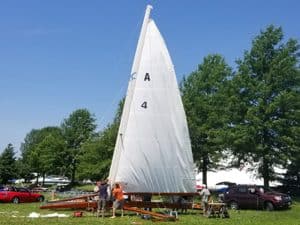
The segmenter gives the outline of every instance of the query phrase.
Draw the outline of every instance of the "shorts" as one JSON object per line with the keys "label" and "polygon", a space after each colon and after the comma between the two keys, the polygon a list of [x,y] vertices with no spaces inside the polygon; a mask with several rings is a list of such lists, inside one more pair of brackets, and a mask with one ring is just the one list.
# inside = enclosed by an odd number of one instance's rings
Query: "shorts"
{"label": "shorts", "polygon": [[208,203],[209,202],[205,201],[200,202],[203,204],[201,204],[202,206],[204,211],[206,211],[208,208]]}
{"label": "shorts", "polygon": [[101,197],[98,201],[98,209],[104,209],[106,205],[106,199],[101,199]]}
{"label": "shorts", "polygon": [[124,204],[124,199],[120,200],[115,200],[113,203],[113,208],[117,209],[120,208],[122,209]]}

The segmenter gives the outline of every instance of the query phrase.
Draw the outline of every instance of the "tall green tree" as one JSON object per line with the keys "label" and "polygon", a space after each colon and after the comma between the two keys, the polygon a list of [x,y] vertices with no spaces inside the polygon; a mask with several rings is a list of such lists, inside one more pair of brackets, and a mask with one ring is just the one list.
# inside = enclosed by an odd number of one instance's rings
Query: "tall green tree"
{"label": "tall green tree", "polygon": [[25,171],[22,172],[24,177],[30,177],[29,174],[35,172],[45,177],[46,174],[57,174],[64,175],[66,168],[65,163],[65,159],[67,155],[66,146],[64,138],[62,134],[62,130],[58,127],[47,127],[37,130],[33,130],[27,134],[25,139],[21,146],[22,156],[22,163],[19,163]]}
{"label": "tall green tree", "polygon": [[0,156],[0,181],[2,184],[6,184],[7,183],[9,179],[15,178],[17,176],[16,169],[16,159],[14,149],[12,144],[8,144],[8,145],[4,150]]}
{"label": "tall green tree", "polygon": [[114,124],[110,124],[101,132],[100,132],[99,136],[85,143],[82,147],[82,154],[80,155],[78,169],[78,179],[87,179],[96,180],[105,179],[108,175],[114,148],[117,132],[117,126]]}
{"label": "tall green tree", "polygon": [[263,177],[265,186],[268,187],[271,180],[275,179],[273,167],[284,165],[293,154],[299,154],[299,147],[296,141],[299,136],[299,121],[300,123],[299,108],[300,104],[299,99],[299,69],[297,65],[299,58],[299,46],[296,40],[290,39],[284,42],[282,29],[273,26],[269,26],[264,30],[253,40],[251,50],[244,53],[244,58],[238,61],[238,71],[231,84],[231,95],[228,105],[232,114],[232,120],[228,129],[229,132],[228,139],[231,143],[231,148],[236,156],[244,161],[253,162],[258,165],[257,169],[259,174]]}
{"label": "tall green tree", "polygon": [[82,154],[80,157],[78,168],[78,179],[85,179],[98,180],[107,178],[109,172],[110,166],[118,131],[124,100],[124,99],[120,101],[118,109],[114,119],[112,123],[110,124],[94,138],[86,142],[82,147]]}
{"label": "tall green tree", "polygon": [[227,116],[224,112],[227,101],[225,88],[228,81],[232,74],[231,68],[226,63],[223,57],[219,55],[210,55],[205,57],[203,63],[199,65],[197,70],[192,73],[182,82],[181,87],[183,101],[187,117],[190,133],[191,140],[194,159],[197,165],[203,174],[203,183],[207,185],[207,173],[210,168],[216,168],[220,158],[222,157],[222,150],[224,149],[223,140],[223,128],[228,120]]}
{"label": "tall green tree", "polygon": [[68,154],[66,158],[66,162],[69,166],[68,168],[70,172],[71,178],[71,182],[74,183],[79,158],[82,153],[82,146],[89,140],[95,136],[95,131],[96,127],[95,120],[94,116],[86,109],[78,109],[70,114],[68,118],[64,120],[61,126],[62,130],[67,146]]}
{"label": "tall green tree", "polygon": [[49,134],[36,146],[35,151],[32,151],[31,157],[32,163],[36,164],[37,171],[42,175],[43,179],[43,185],[45,178],[46,174],[56,174],[65,175],[64,173],[65,169],[64,160],[65,156],[66,156],[64,139],[60,136],[54,136],[53,134]]}
{"label": "tall green tree", "polygon": [[296,149],[295,154],[293,154],[291,158],[290,157],[286,167],[287,170],[282,180],[282,183],[290,189],[292,189],[293,190],[289,190],[294,194],[297,194],[299,197],[300,192],[300,188],[299,190],[300,184],[300,129],[299,125],[296,129],[297,136],[296,139]]}
{"label": "tall green tree", "polygon": [[34,177],[34,176],[35,175],[31,174],[30,165],[26,164],[22,157],[19,158],[17,158],[16,162],[16,166],[17,178],[23,178],[25,181],[25,183],[29,183]]}

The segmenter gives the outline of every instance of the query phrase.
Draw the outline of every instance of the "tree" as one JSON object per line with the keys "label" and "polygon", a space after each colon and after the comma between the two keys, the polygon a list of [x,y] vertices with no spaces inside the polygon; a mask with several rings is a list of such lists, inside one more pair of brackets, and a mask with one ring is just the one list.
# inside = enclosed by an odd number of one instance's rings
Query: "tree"
{"label": "tree", "polygon": [[284,175],[283,179],[281,180],[284,186],[288,187],[288,190],[294,194],[295,194],[299,195],[300,193],[300,154],[296,154],[298,155],[295,155],[287,167],[287,171]]}
{"label": "tree", "polygon": [[82,153],[81,148],[85,142],[91,139],[95,134],[96,125],[94,116],[86,109],[79,109],[73,112],[72,112],[70,116],[66,119],[64,121],[61,126],[62,130],[67,146],[68,154],[66,158],[66,162],[69,166],[69,168],[71,175],[71,182],[74,183],[77,166],[79,157]]}
{"label": "tree", "polygon": [[8,145],[4,150],[0,156],[0,182],[4,184],[6,184],[7,183],[9,179],[15,178],[17,176],[16,169],[16,159],[14,149],[12,144],[8,144]]}
{"label": "tree", "polygon": [[292,155],[288,160],[287,165],[284,167],[287,169],[282,179],[279,179],[286,188],[291,194],[299,196],[300,194],[300,126],[296,127],[294,127],[296,136],[294,146],[294,150]]}
{"label": "tree", "polygon": [[82,155],[80,156],[78,168],[78,179],[85,179],[98,180],[107,178],[109,172],[111,161],[113,154],[115,144],[118,130],[120,122],[124,99],[120,101],[118,109],[112,124],[110,124],[94,138],[86,142],[82,147]]}
{"label": "tree", "polygon": [[32,178],[33,180],[34,176],[35,175],[31,174],[30,166],[26,163],[25,162],[22,158],[23,157],[16,159],[16,169],[17,177],[15,178],[24,178],[25,182],[25,183],[29,183]]}
{"label": "tree", "polygon": [[65,145],[64,141],[61,136],[56,138],[53,134],[49,134],[36,146],[35,151],[32,151],[31,158],[32,162],[36,165],[37,170],[36,171],[40,173],[42,175],[43,179],[43,186],[46,174],[57,174],[64,175],[64,157],[66,154],[65,149]]}
{"label": "tree", "polygon": [[297,138],[299,139],[299,108],[300,104],[299,99],[299,68],[297,68],[297,64],[299,57],[299,47],[296,40],[290,39],[285,43],[283,41],[283,33],[281,28],[277,28],[273,26],[269,26],[263,31],[253,40],[251,50],[244,53],[244,58],[238,61],[238,71],[231,84],[231,97],[228,105],[232,114],[232,120],[230,124],[227,128],[229,132],[228,139],[231,143],[231,148],[236,156],[244,161],[253,162],[258,165],[258,172],[264,179],[264,186],[269,187],[269,181],[275,180],[273,166],[278,166],[285,165],[288,159],[295,153],[299,154],[299,147],[296,142]]}
{"label": "tree", "polygon": [[45,177],[46,173],[50,174],[51,173],[57,174],[64,175],[66,169],[65,166],[65,159],[67,155],[66,146],[62,132],[59,127],[46,127],[39,130],[33,130],[27,134],[24,142],[21,146],[22,156],[22,163],[19,163],[25,171],[22,172],[24,177],[30,177],[29,174],[33,172],[36,172],[44,177]]}
{"label": "tree", "polygon": [[224,136],[223,132],[223,128],[228,120],[224,111],[226,103],[225,87],[228,80],[232,74],[230,67],[226,63],[223,57],[219,55],[210,55],[205,57],[203,63],[199,65],[197,70],[189,75],[181,84],[182,95],[188,122],[191,140],[194,159],[203,174],[203,183],[207,185],[207,172],[211,167],[215,168],[222,154],[222,150],[224,149],[222,138]]}
{"label": "tree", "polygon": [[106,127],[99,135],[98,137],[85,143],[82,147],[82,153],[79,159],[78,172],[78,179],[87,179],[96,180],[105,179],[108,175],[112,157],[114,149],[115,142],[117,134],[117,128],[115,124],[111,124]]}

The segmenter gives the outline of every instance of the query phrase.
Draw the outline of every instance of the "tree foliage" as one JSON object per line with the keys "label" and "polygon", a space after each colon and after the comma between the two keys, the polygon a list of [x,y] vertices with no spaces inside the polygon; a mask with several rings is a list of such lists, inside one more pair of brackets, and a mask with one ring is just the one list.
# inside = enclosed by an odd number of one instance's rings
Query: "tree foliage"
{"label": "tree foliage", "polygon": [[9,179],[15,178],[17,176],[16,169],[16,159],[14,149],[12,144],[8,144],[8,145],[4,150],[0,156],[0,183],[5,184],[7,183]]}
{"label": "tree foliage", "polygon": [[78,161],[82,152],[82,147],[87,141],[92,139],[95,135],[95,131],[96,127],[95,120],[94,116],[86,109],[78,109],[71,113],[69,117],[65,119],[61,126],[64,138],[66,142],[67,146],[67,155],[66,162],[69,166],[68,169],[70,172],[72,184],[74,181],[77,168]]}
{"label": "tree foliage", "polygon": [[23,174],[26,178],[30,173],[35,172],[44,176],[52,173],[57,174],[64,175],[65,171],[65,167],[66,147],[62,132],[59,127],[46,127],[39,130],[33,130],[29,133],[27,135],[24,142],[21,146],[22,152],[22,165],[25,170],[26,174]]}
{"label": "tree foliage", "polygon": [[203,63],[199,65],[198,69],[183,80],[181,87],[183,100],[188,121],[194,159],[200,169],[203,173],[203,183],[207,184],[207,179],[206,174],[209,168],[216,168],[220,158],[222,157],[223,143],[223,127],[225,126],[228,119],[224,111],[226,100],[225,90],[226,84],[232,73],[230,68],[226,63],[223,57],[219,55],[210,55],[205,57]]}
{"label": "tree foliage", "polygon": [[78,168],[78,179],[85,179],[98,180],[107,178],[109,171],[114,149],[115,144],[122,111],[124,99],[120,101],[118,109],[112,124],[110,124],[100,132],[98,136],[87,142],[82,146],[82,155],[80,156]]}
{"label": "tree foliage", "polygon": [[80,180],[87,179],[96,180],[105,179],[108,175],[109,170],[114,149],[115,142],[117,133],[117,128],[116,124],[111,124],[106,127],[99,135],[99,136],[85,143],[82,147],[82,154],[79,159],[78,172],[78,177]]}
{"label": "tree foliage", "polygon": [[299,69],[297,68],[298,52],[298,45],[296,40],[290,39],[284,43],[282,29],[270,25],[266,30],[262,31],[253,41],[251,50],[245,52],[243,59],[238,61],[238,71],[231,84],[231,95],[229,103],[229,107],[232,114],[230,127],[228,128],[232,151],[241,161],[255,162],[258,166],[258,172],[264,179],[264,185],[268,186],[270,180],[275,180],[273,166],[278,166],[285,165],[288,159],[299,150],[296,143],[297,137],[299,140],[299,108],[300,104],[299,99]]}

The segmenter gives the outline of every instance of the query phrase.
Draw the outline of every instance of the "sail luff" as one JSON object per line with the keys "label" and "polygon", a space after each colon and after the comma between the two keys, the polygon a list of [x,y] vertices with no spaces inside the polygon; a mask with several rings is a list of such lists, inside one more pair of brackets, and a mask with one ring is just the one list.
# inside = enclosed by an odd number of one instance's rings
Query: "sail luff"
{"label": "sail luff", "polygon": [[132,75],[137,72],[139,65],[140,62],[142,49],[144,44],[145,36],[147,29],[148,22],[150,17],[150,13],[153,7],[151,5],[147,5],[143,22],[140,34],[134,59],[132,67],[131,74]]}
{"label": "sail luff", "polygon": [[131,76],[128,87],[124,105],[121,119],[118,134],[116,143],[113,156],[112,162],[109,175],[109,179],[111,183],[115,183],[116,173],[117,169],[118,171],[118,163],[120,158],[121,150],[122,148],[123,150],[123,135],[126,129],[130,107],[132,100],[133,91],[135,86],[136,78],[136,73],[138,69],[140,61],[142,49],[143,49],[144,42],[145,36],[147,30],[147,26],[149,21],[151,10],[153,7],[151,5],[147,5],[140,34],[139,37],[137,46],[134,58],[131,72]]}

